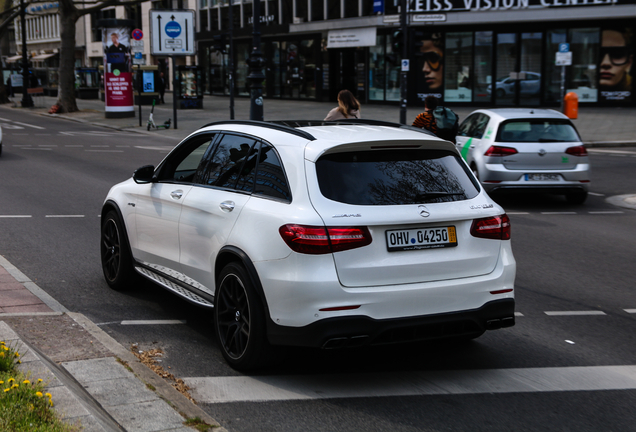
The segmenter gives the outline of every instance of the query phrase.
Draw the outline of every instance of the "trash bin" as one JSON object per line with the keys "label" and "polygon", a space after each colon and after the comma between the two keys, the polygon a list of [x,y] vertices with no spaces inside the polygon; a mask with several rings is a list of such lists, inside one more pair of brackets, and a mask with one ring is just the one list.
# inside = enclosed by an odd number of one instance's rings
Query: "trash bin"
{"label": "trash bin", "polygon": [[564,97],[564,113],[568,118],[573,119],[578,119],[578,95],[574,92],[568,92]]}

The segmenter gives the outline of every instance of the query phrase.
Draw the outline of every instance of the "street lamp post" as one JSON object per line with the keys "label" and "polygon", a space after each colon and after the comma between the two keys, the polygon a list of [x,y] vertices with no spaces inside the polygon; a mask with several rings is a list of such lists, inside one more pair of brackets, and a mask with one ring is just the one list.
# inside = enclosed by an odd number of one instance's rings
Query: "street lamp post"
{"label": "street lamp post", "polygon": [[26,37],[26,12],[23,0],[20,0],[20,8],[21,30],[22,47],[23,83],[22,82],[23,96],[21,102],[21,106],[24,108],[29,108],[34,106],[33,100],[28,92],[29,78],[29,65],[27,48]]}
{"label": "street lamp post", "polygon": [[250,75],[247,77],[250,82],[250,96],[251,101],[250,110],[250,120],[256,120],[263,121],[264,118],[263,113],[262,83],[265,77],[263,73],[264,60],[260,48],[261,43],[260,32],[260,0],[253,0],[253,46],[248,63],[250,70]]}

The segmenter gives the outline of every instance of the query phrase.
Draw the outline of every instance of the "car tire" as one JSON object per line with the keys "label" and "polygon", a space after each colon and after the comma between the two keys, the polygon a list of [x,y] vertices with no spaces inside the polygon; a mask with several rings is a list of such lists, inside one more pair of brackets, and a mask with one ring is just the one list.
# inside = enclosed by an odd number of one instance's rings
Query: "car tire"
{"label": "car tire", "polygon": [[214,310],[215,323],[222,353],[227,363],[233,368],[240,371],[252,370],[267,365],[272,357],[272,348],[266,339],[265,324],[265,310],[244,267],[237,263],[229,263],[220,273],[216,290]]}
{"label": "car tire", "polygon": [[122,291],[127,289],[137,280],[138,276],[134,269],[132,257],[124,225],[116,211],[110,210],[102,221],[101,234],[101,243],[100,248],[103,274],[109,286],[115,290]]}
{"label": "car tire", "polygon": [[506,96],[506,92],[502,89],[497,89],[496,94],[497,98],[504,98]]}
{"label": "car tire", "polygon": [[566,199],[569,204],[577,205],[581,205],[582,204],[586,201],[588,194],[587,192],[583,191],[578,191],[576,192],[571,192],[567,194],[566,195]]}

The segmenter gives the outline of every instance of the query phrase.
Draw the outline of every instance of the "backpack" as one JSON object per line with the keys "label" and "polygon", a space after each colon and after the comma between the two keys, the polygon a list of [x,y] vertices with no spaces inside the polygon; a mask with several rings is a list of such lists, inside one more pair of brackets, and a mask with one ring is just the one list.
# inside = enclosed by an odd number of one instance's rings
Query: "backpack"
{"label": "backpack", "polygon": [[456,139],[459,123],[459,117],[455,112],[448,108],[439,105],[433,112],[434,117],[438,129],[437,136],[456,144]]}

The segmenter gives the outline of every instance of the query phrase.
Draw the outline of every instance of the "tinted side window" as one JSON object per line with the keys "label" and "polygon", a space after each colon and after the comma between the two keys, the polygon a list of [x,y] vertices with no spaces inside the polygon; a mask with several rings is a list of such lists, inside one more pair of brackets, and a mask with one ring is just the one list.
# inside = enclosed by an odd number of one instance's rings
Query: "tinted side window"
{"label": "tinted side window", "polygon": [[163,164],[158,177],[159,181],[194,182],[196,173],[204,156],[215,140],[217,134],[204,134],[192,138],[186,142],[182,143],[177,150],[170,155]]}
{"label": "tinted side window", "polygon": [[263,143],[261,147],[256,175],[256,184],[254,190],[254,194],[262,195],[285,200],[291,201],[291,195],[283,168],[279,158],[273,147],[268,144]]}
{"label": "tinted side window", "polygon": [[449,151],[441,150],[392,150],[388,151],[359,151],[329,154],[322,157],[316,162],[317,176],[321,192],[326,198],[339,202],[356,205],[395,205],[459,201],[473,198],[478,194],[478,190],[472,181],[467,168],[458,155]]}
{"label": "tinted side window", "polygon": [[457,136],[469,136],[470,130],[477,116],[478,115],[474,114],[472,115],[471,115],[462,122],[458,130]]}
{"label": "tinted side window", "polygon": [[255,148],[256,141],[251,138],[239,135],[233,135],[227,134],[222,137],[220,142],[212,155],[209,159],[206,169],[201,179],[201,183],[206,185],[230,188],[234,188],[241,174],[241,170],[246,160],[257,151]]}
{"label": "tinted side window", "polygon": [[483,136],[487,125],[490,119],[487,115],[483,114],[479,114],[479,118],[475,122],[471,134],[474,138],[481,139]]}

